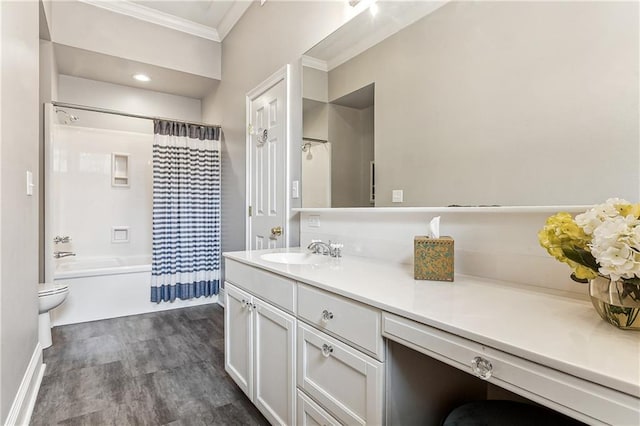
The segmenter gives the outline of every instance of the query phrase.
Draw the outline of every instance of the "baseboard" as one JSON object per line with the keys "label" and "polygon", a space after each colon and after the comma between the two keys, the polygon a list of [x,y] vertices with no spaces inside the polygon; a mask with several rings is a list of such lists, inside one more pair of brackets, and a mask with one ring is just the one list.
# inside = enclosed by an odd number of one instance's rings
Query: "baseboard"
{"label": "baseboard", "polygon": [[46,366],[42,361],[42,350],[39,341],[35,348],[16,395],[8,414],[5,424],[5,426],[18,426],[29,425],[33,411]]}

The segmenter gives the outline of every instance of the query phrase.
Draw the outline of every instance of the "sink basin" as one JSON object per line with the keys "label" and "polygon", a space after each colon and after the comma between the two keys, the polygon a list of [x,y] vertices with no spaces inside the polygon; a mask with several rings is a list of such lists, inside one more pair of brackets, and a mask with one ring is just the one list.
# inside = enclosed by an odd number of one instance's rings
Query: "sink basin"
{"label": "sink basin", "polygon": [[325,263],[329,261],[330,257],[315,254],[307,253],[269,253],[261,255],[261,259],[267,261],[276,263],[287,264],[320,264]]}

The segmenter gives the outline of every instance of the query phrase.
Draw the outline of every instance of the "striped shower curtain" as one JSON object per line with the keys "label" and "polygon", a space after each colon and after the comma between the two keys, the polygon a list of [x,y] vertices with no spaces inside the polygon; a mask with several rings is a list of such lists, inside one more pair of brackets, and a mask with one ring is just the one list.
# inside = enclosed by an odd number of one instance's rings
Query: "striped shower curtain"
{"label": "striped shower curtain", "polygon": [[220,275],[220,209],[220,127],[208,127],[162,120],[154,120],[153,166],[153,229],[151,302],[171,301],[218,294]]}

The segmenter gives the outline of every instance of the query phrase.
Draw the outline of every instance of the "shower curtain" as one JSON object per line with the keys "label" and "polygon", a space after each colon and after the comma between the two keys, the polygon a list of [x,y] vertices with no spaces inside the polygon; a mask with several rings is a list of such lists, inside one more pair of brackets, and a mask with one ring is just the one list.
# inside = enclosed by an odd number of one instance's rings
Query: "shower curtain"
{"label": "shower curtain", "polygon": [[153,231],[151,297],[152,302],[170,301],[218,294],[220,275],[220,209],[220,127],[208,127],[162,120],[154,120],[153,169]]}

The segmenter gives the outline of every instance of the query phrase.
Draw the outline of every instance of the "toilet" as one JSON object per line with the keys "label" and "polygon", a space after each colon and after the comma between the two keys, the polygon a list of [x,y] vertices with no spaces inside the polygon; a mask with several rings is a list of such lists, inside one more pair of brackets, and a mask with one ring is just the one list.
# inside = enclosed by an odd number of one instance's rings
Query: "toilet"
{"label": "toilet", "polygon": [[68,286],[64,284],[42,283],[38,285],[39,309],[39,340],[43,349],[52,345],[50,311],[64,302],[69,292]]}

